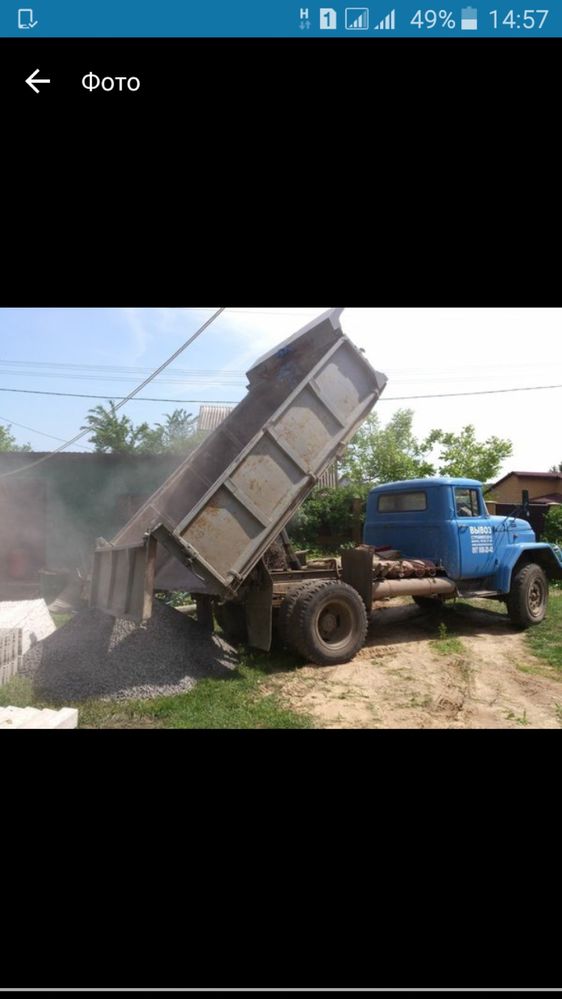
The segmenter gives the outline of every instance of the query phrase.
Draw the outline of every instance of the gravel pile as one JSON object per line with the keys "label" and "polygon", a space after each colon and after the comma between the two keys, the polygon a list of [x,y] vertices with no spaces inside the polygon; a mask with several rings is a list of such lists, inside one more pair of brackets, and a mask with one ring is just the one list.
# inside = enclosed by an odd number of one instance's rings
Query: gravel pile
{"label": "gravel pile", "polygon": [[36,695],[49,701],[65,703],[93,698],[111,699],[146,698],[189,691],[199,679],[206,677],[227,677],[237,664],[236,652],[229,644],[217,636],[206,633],[194,620],[155,599],[152,617],[141,625],[124,619],[115,619],[98,610],[84,610],[46,639],[33,645],[23,658],[19,674],[32,678]]}

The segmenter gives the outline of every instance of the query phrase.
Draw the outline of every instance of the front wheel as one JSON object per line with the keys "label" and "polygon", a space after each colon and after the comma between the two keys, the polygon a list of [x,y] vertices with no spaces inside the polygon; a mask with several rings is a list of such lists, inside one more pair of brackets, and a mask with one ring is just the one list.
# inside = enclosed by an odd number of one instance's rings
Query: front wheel
{"label": "front wheel", "polygon": [[507,597],[506,602],[509,616],[512,622],[519,627],[526,628],[540,623],[545,618],[548,600],[548,580],[543,570],[539,565],[531,563],[524,566],[514,574],[510,592]]}

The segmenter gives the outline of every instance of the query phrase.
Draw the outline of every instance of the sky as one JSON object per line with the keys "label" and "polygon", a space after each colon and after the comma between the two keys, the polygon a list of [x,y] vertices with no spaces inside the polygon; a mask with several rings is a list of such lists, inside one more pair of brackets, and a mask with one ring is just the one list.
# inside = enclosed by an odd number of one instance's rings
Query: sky
{"label": "sky", "polygon": [[[422,437],[435,427],[456,432],[471,422],[482,440],[494,435],[513,441],[513,456],[503,464],[500,475],[512,470],[545,471],[562,460],[562,388],[454,398],[401,399],[397,397],[483,391],[562,384],[562,309],[482,309],[348,308],[341,319],[344,332],[363,350],[374,367],[388,376],[388,384],[376,407],[384,423],[400,408],[413,408],[415,436]],[[9,426],[18,443],[30,443],[35,451],[51,450],[80,431],[89,408],[105,400],[21,393],[13,390],[90,394],[117,399],[127,394],[175,351],[218,307],[194,309],[0,309],[0,425]],[[257,358],[329,307],[302,309],[228,309],[141,395],[182,401],[162,402],[131,401],[123,410],[135,422],[162,423],[165,414],[181,407],[197,415],[198,401],[237,402],[245,396],[245,373]],[[73,450],[90,448],[86,437]]]}

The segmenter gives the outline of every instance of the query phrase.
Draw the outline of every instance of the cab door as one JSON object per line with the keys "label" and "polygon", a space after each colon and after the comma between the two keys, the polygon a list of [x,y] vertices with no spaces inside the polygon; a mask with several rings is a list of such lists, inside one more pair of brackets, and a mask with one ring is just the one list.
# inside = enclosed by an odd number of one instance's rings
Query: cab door
{"label": "cab door", "polygon": [[482,578],[493,574],[495,570],[495,535],[490,517],[487,512],[479,489],[471,487],[455,487],[454,492],[455,508],[459,539],[461,579]]}

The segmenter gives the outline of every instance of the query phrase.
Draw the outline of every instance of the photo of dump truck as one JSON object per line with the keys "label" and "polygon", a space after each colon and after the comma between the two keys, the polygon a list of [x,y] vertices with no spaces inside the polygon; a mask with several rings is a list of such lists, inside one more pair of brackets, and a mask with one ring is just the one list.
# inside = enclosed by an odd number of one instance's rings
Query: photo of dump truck
{"label": "photo of dump truck", "polygon": [[546,613],[549,579],[562,579],[562,552],[555,544],[537,543],[530,525],[521,518],[491,516],[486,509],[481,482],[445,477],[387,483],[370,491],[362,546],[342,552],[341,557],[309,561],[291,545],[286,526],[318,482],[319,477],[343,452],[384,391],[388,378],[374,369],[341,328],[342,309],[331,309],[260,358],[248,371],[248,393],[218,428],[190,455],[111,540],[97,539],[89,605],[117,617],[140,621],[150,618],[155,590],[182,590],[194,596],[199,622],[211,631],[215,618],[227,636],[268,652],[275,629],[283,643],[313,663],[329,666],[350,661],[364,643],[374,602],[388,597],[408,596],[429,609],[455,596],[505,600],[511,620],[522,629],[541,622]]}

